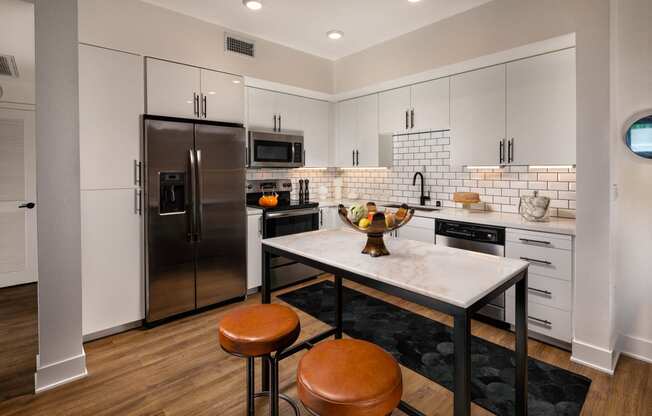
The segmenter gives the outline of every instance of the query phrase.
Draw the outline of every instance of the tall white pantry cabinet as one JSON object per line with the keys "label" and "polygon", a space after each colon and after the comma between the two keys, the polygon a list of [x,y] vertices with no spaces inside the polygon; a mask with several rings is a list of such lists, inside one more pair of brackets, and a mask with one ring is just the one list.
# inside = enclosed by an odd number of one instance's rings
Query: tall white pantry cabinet
{"label": "tall white pantry cabinet", "polygon": [[80,44],[79,51],[80,170],[83,309],[83,332],[85,336],[140,320],[144,317],[143,249],[142,242],[143,226],[141,184],[141,116],[144,112],[144,64],[141,56]]}

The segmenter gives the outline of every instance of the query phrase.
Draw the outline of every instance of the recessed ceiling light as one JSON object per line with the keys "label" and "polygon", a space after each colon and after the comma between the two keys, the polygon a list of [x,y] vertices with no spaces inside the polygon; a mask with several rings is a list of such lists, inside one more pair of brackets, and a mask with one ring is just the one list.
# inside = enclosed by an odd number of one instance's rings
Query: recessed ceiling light
{"label": "recessed ceiling light", "polygon": [[343,36],[343,32],[338,30],[332,30],[328,32],[327,31],[327,35],[330,39],[335,40],[341,39]]}
{"label": "recessed ceiling light", "polygon": [[231,81],[235,84],[240,84],[241,82],[240,80],[236,79],[235,79]]}
{"label": "recessed ceiling light", "polygon": [[217,93],[214,91],[209,91],[208,94],[210,95],[214,95]]}
{"label": "recessed ceiling light", "polygon": [[412,3],[416,3],[420,1],[421,0],[408,0],[408,2]]}
{"label": "recessed ceiling light", "polygon": [[262,8],[262,0],[243,0],[243,5],[252,10],[258,10]]}

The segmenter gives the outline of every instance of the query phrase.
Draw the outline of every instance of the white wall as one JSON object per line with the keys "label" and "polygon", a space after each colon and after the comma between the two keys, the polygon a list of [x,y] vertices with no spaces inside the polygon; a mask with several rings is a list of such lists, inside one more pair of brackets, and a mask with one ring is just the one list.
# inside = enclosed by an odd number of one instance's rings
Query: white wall
{"label": "white wall", "polygon": [[613,277],[611,271],[610,206],[610,121],[609,0],[496,0],[484,5],[344,58],[335,63],[335,90],[339,93],[397,78],[569,33],[576,33],[577,67],[577,223],[573,359],[611,372],[615,364],[613,318]]}
{"label": "white wall", "polygon": [[617,311],[617,330],[621,334],[620,347],[624,352],[652,362],[652,275],[650,269],[650,259],[652,255],[652,160],[641,158],[630,152],[624,144],[622,134],[630,117],[636,113],[648,109],[652,115],[652,20],[652,3],[648,0],[612,0],[613,19],[614,75],[614,98],[613,162],[618,193],[614,215],[616,227],[614,241]]}
{"label": "white wall", "polygon": [[79,40],[83,42],[116,49],[195,65],[213,69],[282,83],[313,90],[330,93],[333,89],[333,65],[332,61],[302,52],[261,39],[256,39],[256,59],[224,52],[224,28],[156,6],[136,0],[79,0]]}
{"label": "white wall", "polygon": [[0,77],[0,87],[3,91],[0,102],[19,104],[34,104],[34,60],[34,5],[22,0],[0,0],[0,16],[2,16],[2,24],[0,24],[0,54],[7,54],[15,57],[19,73],[18,78],[4,76]]}
{"label": "white wall", "polygon": [[37,364],[36,387],[37,392],[86,374],[85,359],[82,344],[82,304],[80,224],[78,90],[77,0],[36,0],[35,7],[36,59],[38,63],[36,74],[36,128],[38,228],[39,278],[38,293],[39,345],[39,360]]}

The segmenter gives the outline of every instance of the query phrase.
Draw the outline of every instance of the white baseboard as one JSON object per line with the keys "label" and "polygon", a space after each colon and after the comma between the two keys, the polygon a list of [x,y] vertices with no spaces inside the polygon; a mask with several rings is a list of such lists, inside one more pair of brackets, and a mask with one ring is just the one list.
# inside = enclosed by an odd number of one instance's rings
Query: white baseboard
{"label": "white baseboard", "polygon": [[645,362],[652,363],[652,340],[645,339],[628,335],[621,334],[618,343],[618,349],[622,354]]}
{"label": "white baseboard", "polygon": [[614,349],[606,349],[574,339],[572,343],[572,355],[570,359],[571,361],[597,370],[608,374],[613,375],[620,353]]}
{"label": "white baseboard", "polygon": [[82,348],[82,353],[76,356],[70,357],[64,360],[43,366],[40,366],[40,358],[37,354],[37,371],[35,375],[35,392],[39,393],[76,380],[84,377],[88,374],[86,367],[84,350]]}

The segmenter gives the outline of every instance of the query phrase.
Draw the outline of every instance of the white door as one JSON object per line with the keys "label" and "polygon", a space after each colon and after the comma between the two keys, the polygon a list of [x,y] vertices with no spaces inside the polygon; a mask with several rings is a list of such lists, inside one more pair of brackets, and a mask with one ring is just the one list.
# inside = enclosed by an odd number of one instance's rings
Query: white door
{"label": "white door", "polygon": [[247,123],[249,129],[265,129],[272,130],[277,126],[276,93],[271,91],[254,88],[247,88],[247,104],[248,108]]}
{"label": "white door", "polygon": [[379,133],[403,133],[410,130],[409,112],[411,108],[411,88],[409,86],[379,93],[378,102],[379,108],[378,112],[379,122]]}
{"label": "white door", "polygon": [[192,118],[198,118],[198,98],[201,91],[200,80],[200,69],[195,67],[147,58],[147,114]]}
{"label": "white door", "polygon": [[83,335],[89,334],[144,319],[144,288],[142,256],[143,249],[142,236],[142,218],[136,211],[137,195],[138,189],[118,189],[116,190],[99,190],[81,191],[81,243],[82,251]]}
{"label": "white door", "polygon": [[276,111],[279,117],[278,128],[281,131],[300,131],[302,128],[302,121],[303,105],[305,101],[304,98],[288,94],[276,93]]}
{"label": "white door", "polygon": [[337,103],[337,123],[336,146],[336,167],[351,167],[355,166],[355,151],[357,148],[357,100],[349,100]]}
{"label": "white door", "polygon": [[356,166],[365,167],[377,167],[379,163],[378,106],[378,94],[361,97],[356,99],[357,105],[357,116],[358,120],[357,133],[356,162]]}
{"label": "white door", "polygon": [[514,139],[514,164],[523,165],[574,165],[576,161],[576,84],[575,49],[565,50],[518,61],[507,64],[507,139]]}
{"label": "white door", "polygon": [[253,289],[261,286],[262,282],[262,259],[261,255],[262,243],[262,215],[249,215],[247,225],[247,289]]}
{"label": "white door", "polygon": [[412,86],[412,106],[414,109],[414,131],[421,131],[444,130],[450,128],[450,77],[429,81]]}
{"label": "white door", "polygon": [[141,116],[144,111],[144,95],[143,62],[142,57],[120,52],[80,44],[79,49],[80,167],[80,189],[103,189],[124,188],[137,186],[138,174],[135,162],[141,158]]}
{"label": "white door", "polygon": [[29,202],[36,203],[35,162],[35,124],[33,111],[10,110],[0,108],[0,288],[37,281],[37,233],[36,208],[19,208]]}
{"label": "white door", "polygon": [[304,134],[305,164],[306,167],[329,167],[330,129],[330,103],[306,98],[302,100],[303,112],[303,129]]}
{"label": "white door", "polygon": [[475,165],[490,165],[494,166],[500,164],[500,143],[505,137],[505,64],[466,73],[451,78],[451,162],[452,166]]}
{"label": "white door", "polygon": [[243,78],[235,75],[202,69],[201,74],[202,108],[203,114],[202,118],[225,122],[240,123],[244,123],[244,89]]}

